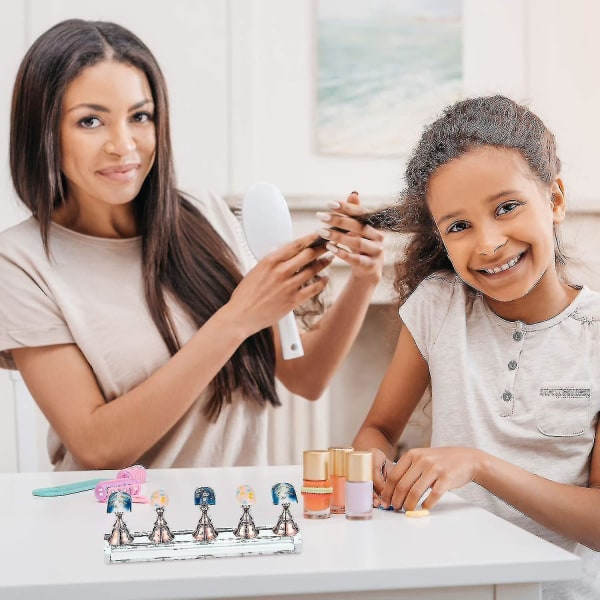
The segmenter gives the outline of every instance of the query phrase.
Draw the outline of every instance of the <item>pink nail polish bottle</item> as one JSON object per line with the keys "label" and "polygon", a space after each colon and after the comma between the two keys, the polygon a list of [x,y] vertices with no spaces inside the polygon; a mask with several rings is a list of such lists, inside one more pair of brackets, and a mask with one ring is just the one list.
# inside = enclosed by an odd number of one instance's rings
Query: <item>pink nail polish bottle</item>
{"label": "pink nail polish bottle", "polygon": [[302,493],[304,501],[304,518],[311,519],[322,519],[330,517],[330,502],[332,490],[331,483],[329,476],[329,450],[308,450],[303,452],[303,482]]}
{"label": "pink nail polish bottle", "polygon": [[329,462],[330,466],[330,477],[333,490],[331,498],[331,506],[330,510],[332,514],[345,514],[345,494],[346,472],[346,463],[347,455],[354,450],[353,447],[329,447],[330,458]]}
{"label": "pink nail polish bottle", "polygon": [[346,477],[346,518],[353,520],[366,520],[372,518],[373,506],[372,453],[365,451],[356,451],[348,454],[346,466],[347,470]]}

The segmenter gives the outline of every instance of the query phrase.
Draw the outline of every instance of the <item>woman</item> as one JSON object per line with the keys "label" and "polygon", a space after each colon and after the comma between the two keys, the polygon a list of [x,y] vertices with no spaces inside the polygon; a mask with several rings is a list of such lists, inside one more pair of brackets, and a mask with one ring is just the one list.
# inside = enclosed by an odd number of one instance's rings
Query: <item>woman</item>
{"label": "woman", "polygon": [[[322,248],[309,247],[316,236],[307,236],[278,249],[251,269],[236,220],[218,198],[208,195],[193,201],[174,187],[165,81],[151,52],[134,34],[115,24],[69,20],[52,27],[31,46],[20,67],[14,88],[11,125],[11,172],[18,195],[32,213],[32,218],[0,234],[0,365],[18,369],[51,426],[48,451],[56,469],[109,469],[139,462],[148,467],[231,465],[266,463],[266,404],[279,404],[273,383],[276,375],[291,391],[312,399],[318,397],[355,338],[382,268],[382,235],[345,216],[344,250],[330,243],[328,247],[353,267],[351,277],[341,296],[313,330],[303,334],[304,358],[283,362],[273,325],[287,312],[319,294],[327,280],[315,277],[329,262]],[[362,213],[354,194],[339,212],[354,216]]]}

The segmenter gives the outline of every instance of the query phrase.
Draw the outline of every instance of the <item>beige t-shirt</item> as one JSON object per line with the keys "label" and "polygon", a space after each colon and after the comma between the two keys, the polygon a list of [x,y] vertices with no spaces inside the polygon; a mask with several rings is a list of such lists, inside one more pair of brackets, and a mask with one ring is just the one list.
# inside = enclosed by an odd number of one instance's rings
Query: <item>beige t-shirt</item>
{"label": "beige t-shirt", "polygon": [[[107,403],[122,395],[145,380],[171,357],[151,317],[144,295],[141,258],[141,238],[121,239],[98,238],[77,233],[55,224],[50,227],[50,261],[44,251],[37,221],[31,218],[0,233],[0,367],[15,369],[10,349],[76,342],[92,368]],[[216,423],[209,423],[202,411],[207,398],[205,391],[175,426],[138,461],[148,468],[267,464],[267,409],[235,392],[231,404],[225,405]],[[238,257],[242,271],[247,273],[253,262],[237,220],[219,197],[206,193],[198,198],[198,207]],[[80,468],[54,431],[50,429],[48,440],[49,457],[57,470],[67,470]],[[177,303],[169,302],[181,343],[185,343],[198,329]],[[164,399],[165,412],[169,410],[169,397]]]}

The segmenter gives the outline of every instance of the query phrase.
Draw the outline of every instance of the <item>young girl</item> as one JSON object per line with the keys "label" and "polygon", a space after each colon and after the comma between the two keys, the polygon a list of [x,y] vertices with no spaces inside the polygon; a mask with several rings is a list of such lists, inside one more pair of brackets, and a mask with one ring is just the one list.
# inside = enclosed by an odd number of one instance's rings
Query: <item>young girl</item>
{"label": "young girl", "polygon": [[[565,258],[560,248],[559,226],[565,216],[565,194],[553,135],[533,112],[502,96],[467,99],[452,106],[425,131],[406,168],[407,188],[399,204],[370,218],[384,228],[410,233],[405,256],[398,261],[396,287],[400,295],[402,327],[395,354],[370,410],[353,443],[357,449],[374,449],[375,504],[412,510],[428,488],[432,490],[422,506],[431,510],[448,490],[584,557],[584,579],[546,587],[544,598],[600,598],[599,571],[596,551],[600,550],[600,448],[594,448],[600,407],[600,294],[568,282],[563,272]],[[409,450],[395,465],[390,461],[391,450],[428,385],[432,390],[432,447]]]}
{"label": "young girl", "polygon": [[[292,242],[263,259],[254,267],[235,218],[220,199],[207,193],[194,201],[175,189],[166,87],[159,67],[147,47],[128,30],[111,23],[68,20],[47,31],[30,48],[19,69],[13,94],[10,156],[13,181],[19,197],[32,212],[32,218],[0,234],[0,367],[19,369],[31,393],[51,424],[49,452],[56,469],[116,469],[138,462],[148,467],[245,465],[266,463],[267,404],[277,405],[275,375],[293,392],[315,400],[354,341],[382,268],[382,234],[347,217],[344,246],[353,251],[336,253],[351,265],[351,276],[339,299],[313,330],[303,334],[304,358],[283,362],[274,326],[283,315],[320,293],[327,279],[314,277],[329,263],[323,247],[311,248],[317,234]],[[355,193],[345,205],[350,215],[362,213]]]}

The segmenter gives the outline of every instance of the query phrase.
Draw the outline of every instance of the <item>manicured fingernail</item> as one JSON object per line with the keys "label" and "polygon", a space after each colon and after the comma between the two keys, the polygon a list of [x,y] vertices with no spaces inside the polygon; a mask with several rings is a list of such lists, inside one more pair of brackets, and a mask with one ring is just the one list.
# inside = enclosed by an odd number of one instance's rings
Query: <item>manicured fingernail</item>
{"label": "manicured fingernail", "polygon": [[327,207],[332,209],[336,209],[341,207],[341,205],[339,202],[335,201],[328,201],[326,205]]}
{"label": "manicured fingernail", "polygon": [[321,212],[317,212],[316,215],[321,221],[327,222],[331,220],[331,216],[329,213]]}
{"label": "manicured fingernail", "polygon": [[328,261],[329,261],[333,260],[334,256],[333,253],[329,252],[326,253],[321,256],[321,260]]}
{"label": "manicured fingernail", "polygon": [[317,230],[317,234],[321,237],[325,239],[330,239],[330,231],[331,230],[322,228]]}
{"label": "manicured fingernail", "polygon": [[339,250],[334,244],[330,243],[329,242],[326,246],[327,250],[328,250],[334,254],[336,254],[340,251]]}
{"label": "manicured fingernail", "polygon": [[351,192],[350,195],[359,195],[359,192],[354,190],[354,191]]}

